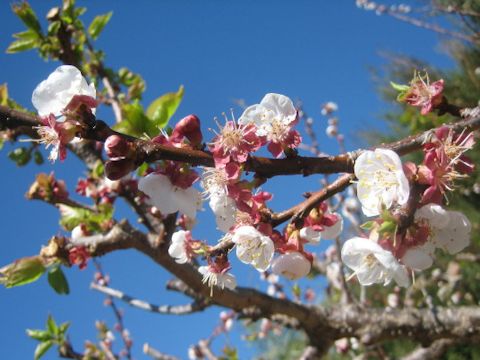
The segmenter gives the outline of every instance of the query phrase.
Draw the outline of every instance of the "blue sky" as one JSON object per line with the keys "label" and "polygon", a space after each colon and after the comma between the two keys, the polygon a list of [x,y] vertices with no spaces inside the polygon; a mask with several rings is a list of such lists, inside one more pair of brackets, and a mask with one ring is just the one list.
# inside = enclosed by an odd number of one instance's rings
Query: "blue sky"
{"label": "blue sky", "polygon": [[[382,127],[379,116],[390,107],[377,96],[368,68],[381,66],[386,61],[379,56],[379,50],[414,55],[438,66],[452,66],[451,60],[441,51],[435,34],[357,9],[353,1],[276,0],[212,1],[153,1],[137,0],[134,7],[130,1],[77,1],[89,8],[84,20],[88,24],[93,15],[113,10],[113,18],[96,44],[105,51],[107,64],[115,68],[126,66],[142,75],[146,81],[145,106],[164,92],[176,90],[181,83],[185,86],[185,97],[174,119],[193,113],[201,118],[204,128],[214,127],[213,118],[235,106],[233,100],[241,98],[249,104],[258,103],[266,92],[278,92],[303,101],[306,111],[316,119],[315,128],[320,137],[322,150],[333,153],[338,150],[324,134],[326,119],[320,116],[320,105],[331,99],[339,104],[340,129],[346,136],[349,150],[359,146],[358,132]],[[41,328],[49,312],[59,321],[71,320],[71,340],[79,350],[85,339],[95,340],[94,320],[101,319],[112,325],[114,321],[109,309],[102,305],[102,296],[89,290],[93,265],[83,272],[73,268],[66,272],[73,292],[68,296],[57,296],[43,279],[32,285],[8,290],[0,287],[0,308],[2,312],[0,358],[17,359],[31,358],[36,344],[25,336],[25,328]],[[19,169],[5,157],[11,146],[6,146],[0,157],[0,166],[3,175],[0,180],[2,241],[0,266],[17,258],[38,253],[40,246],[59,231],[57,210],[42,203],[25,201],[24,196],[36,173],[54,171],[58,177],[66,179],[71,193],[83,170],[78,161],[71,155],[64,164],[32,165]],[[125,321],[133,336],[135,357],[142,360],[141,347],[145,341],[164,352],[185,358],[187,346],[208,335],[218,321],[217,309],[185,317],[170,317],[150,314],[121,305],[125,310]],[[0,3],[0,83],[7,82],[11,97],[29,108],[32,90],[59,64],[43,62],[33,51],[12,56],[4,53],[11,39],[11,34],[23,30],[22,23],[11,13],[8,2]],[[164,291],[164,283],[170,276],[139,254],[130,251],[115,253],[102,260],[103,266],[113,279],[112,286],[157,304],[187,303],[188,299]],[[300,201],[302,191],[318,189],[319,178],[310,177],[300,189],[298,176],[287,179],[276,179],[264,187],[276,194],[272,207],[280,210]],[[209,210],[200,215],[200,225],[193,231],[196,237],[215,242],[219,234],[215,231]],[[254,272],[235,262],[234,269],[241,285],[264,288]],[[239,346],[241,358],[248,358],[254,352],[233,333],[231,342]],[[53,1],[41,1],[33,5],[42,19],[50,7],[59,4]],[[100,111],[101,116],[110,123],[113,119],[108,111]],[[128,209],[123,205],[117,210],[118,217],[128,213]],[[221,345],[226,340],[222,337],[216,341]],[[46,359],[57,358],[53,352]],[[320,289],[320,283],[310,285]],[[242,110],[235,108],[238,117]]]}

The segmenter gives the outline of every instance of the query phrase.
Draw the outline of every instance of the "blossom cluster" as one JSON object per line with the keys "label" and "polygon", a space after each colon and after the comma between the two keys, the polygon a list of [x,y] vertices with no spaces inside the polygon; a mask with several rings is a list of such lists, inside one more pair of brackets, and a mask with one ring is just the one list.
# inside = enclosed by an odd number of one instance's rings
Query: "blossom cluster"
{"label": "blossom cluster", "polygon": [[[343,230],[343,217],[331,210],[327,201],[317,204],[300,219],[288,225],[281,231],[274,228],[269,220],[267,204],[274,195],[258,189],[263,180],[247,175],[252,154],[265,147],[275,158],[294,155],[302,140],[295,126],[299,120],[299,112],[289,98],[281,94],[269,93],[257,104],[247,107],[238,119],[225,117],[225,124],[221,125],[212,140],[204,145],[199,117],[192,115],[186,116],[167,132],[162,130],[158,136],[147,140],[154,145],[194,151],[208,149],[212,155],[214,167],[206,167],[200,175],[190,164],[169,160],[159,161],[148,167],[138,181],[126,176],[139,165],[131,159],[135,152],[135,144],[119,134],[108,137],[103,147],[109,160],[104,167],[108,179],[93,176],[79,181],[76,189],[79,194],[92,198],[96,204],[111,204],[122,190],[136,193],[135,201],[150,206],[151,214],[158,217],[181,213],[177,225],[180,229],[173,234],[168,253],[179,264],[190,262],[197,256],[205,256],[207,264],[197,268],[208,286],[234,289],[237,280],[231,273],[227,250],[234,247],[237,258],[263,274],[268,270],[292,280],[308,275],[315,255],[305,247],[318,244],[321,239],[336,239]],[[431,133],[423,143],[423,162],[419,165],[409,162],[403,164],[395,151],[380,148],[362,152],[354,162],[357,200],[352,193],[343,202],[342,213],[356,226],[354,213],[360,208],[366,217],[377,217],[362,226],[369,231],[368,237],[355,237],[346,241],[341,252],[342,261],[351,269],[362,285],[395,281],[403,287],[410,283],[409,270],[425,270],[433,264],[436,250],[441,249],[451,254],[459,252],[469,244],[471,224],[461,212],[446,210],[443,205],[456,180],[473,172],[473,163],[464,153],[473,147],[475,141],[472,133],[457,134],[445,126]],[[83,78],[80,71],[72,66],[61,66],[35,89],[32,99],[43,124],[37,129],[42,143],[52,147],[49,159],[65,158],[67,144],[75,140],[84,129],[91,127],[97,105],[95,87]],[[443,79],[430,83],[427,76],[416,75],[409,86],[393,84],[400,92],[399,100],[421,108],[421,114],[428,114],[443,102]],[[217,228],[224,234],[216,248],[192,237],[192,227],[205,199],[215,216]],[[72,245],[97,241],[99,235],[91,234],[80,226],[73,230]],[[84,268],[86,255],[76,247],[70,260]],[[338,136],[337,118],[329,118],[327,136]],[[322,115],[329,116],[338,109],[336,103],[328,102],[322,106]],[[201,183],[203,194],[194,186]]]}
{"label": "blossom cluster", "polygon": [[[370,285],[376,283],[388,284],[394,279],[399,286],[408,286],[410,282],[408,270],[424,270],[432,266],[436,250],[441,249],[451,254],[457,253],[470,244],[471,225],[467,217],[460,212],[447,210],[442,206],[448,192],[453,190],[455,180],[473,171],[473,162],[463,154],[474,145],[473,134],[456,134],[445,125],[432,133],[423,146],[424,159],[422,164],[416,165],[410,162],[403,164],[396,153],[387,149],[377,149],[363,152],[356,160],[354,170],[357,180],[357,193],[364,214],[369,217],[378,216],[375,220],[366,223],[364,227],[370,231],[369,238],[355,237],[345,242],[342,249],[342,261],[351,269],[362,285]],[[405,211],[413,212],[411,221],[405,226],[400,215]],[[410,192],[413,186],[421,190],[418,195]]]}
{"label": "blossom cluster", "polygon": [[89,85],[81,73],[76,67],[69,65],[64,65],[57,68],[47,79],[43,81],[37,86],[32,95],[32,102],[38,112],[42,125],[37,128],[39,136],[38,142],[45,144],[47,148],[51,146],[52,148],[50,152],[49,159],[53,162],[59,158],[62,162],[66,157],[66,145],[72,141],[85,125],[85,119],[91,119],[97,106],[96,95],[96,90],[93,83]]}

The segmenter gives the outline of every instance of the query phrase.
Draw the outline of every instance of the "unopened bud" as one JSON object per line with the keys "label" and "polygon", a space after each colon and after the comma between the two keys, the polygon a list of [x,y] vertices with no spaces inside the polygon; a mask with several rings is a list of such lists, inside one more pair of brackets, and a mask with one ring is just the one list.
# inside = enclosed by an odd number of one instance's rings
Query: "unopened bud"
{"label": "unopened bud", "polygon": [[327,136],[332,137],[336,136],[338,132],[337,126],[333,125],[329,125],[326,129],[326,132]]}
{"label": "unopened bud", "polygon": [[106,140],[104,146],[105,151],[108,157],[112,158],[125,157],[128,155],[129,149],[129,143],[125,139],[118,135],[110,135]]}
{"label": "unopened bud", "polygon": [[118,180],[128,174],[136,168],[135,164],[132,159],[122,158],[117,159],[113,159],[105,163],[105,174],[108,179],[113,180]]}
{"label": "unopened bud", "polygon": [[174,129],[170,138],[174,141],[180,141],[184,137],[188,139],[193,146],[197,146],[202,143],[203,137],[200,126],[200,122],[199,118],[195,115],[192,114],[185,117],[177,123]]}

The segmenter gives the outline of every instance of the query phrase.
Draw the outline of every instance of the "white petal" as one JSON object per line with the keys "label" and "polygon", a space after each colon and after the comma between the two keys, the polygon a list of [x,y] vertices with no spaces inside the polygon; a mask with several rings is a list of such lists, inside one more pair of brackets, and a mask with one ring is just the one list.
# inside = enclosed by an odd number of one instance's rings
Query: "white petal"
{"label": "white petal", "polygon": [[153,205],[159,209],[164,214],[169,214],[177,212],[179,208],[178,209],[177,199],[175,195],[174,187],[167,176],[161,174],[151,173],[139,180],[138,189],[148,195]]}
{"label": "white petal", "polygon": [[303,240],[307,241],[312,244],[317,244],[319,243],[321,239],[322,233],[318,231],[316,231],[311,227],[305,227],[300,230],[300,236]]}
{"label": "white petal", "polygon": [[201,209],[201,196],[200,192],[196,189],[192,187],[186,189],[182,189],[174,186],[174,197],[177,203],[178,210],[193,220],[195,218],[197,210]]}
{"label": "white petal", "polygon": [[237,209],[236,206],[235,201],[223,193],[215,193],[210,197],[209,204],[216,217],[216,222],[218,229],[224,232],[228,232],[229,230],[235,223]]}
{"label": "white petal", "polygon": [[96,91],[94,85],[88,85],[81,73],[76,67],[69,65],[64,65],[59,67],[37,86],[32,95],[32,102],[40,116],[46,116],[52,113],[56,116],[61,115],[61,112],[75,95],[85,95],[96,98]]}
{"label": "white petal", "polygon": [[310,272],[311,266],[311,262],[301,254],[297,252],[288,252],[290,253],[283,254],[276,258],[272,263],[272,271],[274,274],[281,275],[291,280],[294,280],[306,276]]}
{"label": "white petal", "polygon": [[432,266],[433,262],[433,259],[431,255],[421,247],[415,247],[407,250],[405,254],[402,258],[402,262],[408,267],[417,270],[425,270]]}
{"label": "white petal", "polygon": [[327,239],[334,239],[340,235],[343,230],[343,219],[341,215],[337,213],[334,214],[337,216],[338,220],[334,225],[329,227],[325,227],[323,231],[321,233],[322,238]]}
{"label": "white petal", "polygon": [[415,212],[415,219],[423,219],[427,220],[429,224],[433,227],[437,229],[442,229],[448,226],[450,219],[449,211],[445,210],[442,206],[435,204],[431,203],[423,206]]}
{"label": "white petal", "polygon": [[449,211],[450,222],[447,227],[436,232],[433,241],[436,241],[436,244],[446,250],[451,254],[455,254],[461,251],[470,244],[471,230],[471,223],[465,215],[456,211]]}
{"label": "white petal", "polygon": [[291,99],[286,96],[279,94],[271,93],[267,93],[261,101],[260,104],[266,108],[266,109],[271,110],[278,115],[281,115],[284,120],[282,122],[288,124],[295,120],[297,112],[295,108]]}

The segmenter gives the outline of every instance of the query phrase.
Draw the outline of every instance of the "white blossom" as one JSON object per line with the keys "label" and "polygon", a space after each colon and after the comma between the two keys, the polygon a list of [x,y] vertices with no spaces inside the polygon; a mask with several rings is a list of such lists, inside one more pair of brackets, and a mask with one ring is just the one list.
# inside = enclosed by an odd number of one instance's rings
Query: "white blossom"
{"label": "white blossom", "polygon": [[327,226],[323,225],[323,231],[317,231],[312,227],[305,227],[300,230],[300,237],[305,240],[312,244],[318,244],[321,239],[334,239],[340,235],[343,230],[343,219],[341,215],[337,213],[334,213],[338,219],[336,223],[331,226]]}
{"label": "white blossom", "polygon": [[455,254],[459,252],[469,245],[470,241],[471,231],[472,226],[469,220],[463,213],[455,211],[448,211],[449,215],[449,221],[447,226],[436,233],[435,240],[435,244],[439,247],[447,251],[451,254]]}
{"label": "white blossom", "polygon": [[401,160],[395,152],[387,149],[375,149],[375,151],[366,151],[361,154],[355,162],[354,169],[355,174],[358,179],[357,190],[357,194],[362,206],[362,210],[366,216],[375,216],[380,214],[382,207],[389,209],[396,203],[402,205],[406,203],[409,196],[410,190],[408,181],[403,171]]}
{"label": "white blossom", "polygon": [[60,116],[63,110],[69,103],[75,95],[85,95],[96,98],[96,90],[93,82],[89,85],[81,73],[76,67],[69,65],[63,65],[59,67],[37,86],[32,95],[32,102],[40,116],[47,116],[52,113],[56,116]]}
{"label": "white blossom", "polygon": [[432,266],[434,257],[435,246],[429,241],[421,246],[414,247],[407,250],[401,259],[403,264],[410,268],[417,270],[423,270],[427,269]]}
{"label": "white blossom", "polygon": [[216,192],[211,195],[209,201],[209,205],[214,213],[215,214],[217,227],[220,231],[228,232],[231,227],[235,224],[237,209],[236,205],[235,200],[231,198],[225,193],[220,192]]}
{"label": "white blossom", "polygon": [[291,100],[287,97],[283,95],[272,93],[267,93],[258,105],[256,104],[248,107],[241,116],[238,121],[239,124],[244,125],[251,123],[255,124],[257,128],[256,134],[259,136],[267,136],[267,140],[279,143],[284,141],[286,135],[292,124],[297,119],[297,112]]}
{"label": "white blossom", "polygon": [[311,227],[307,226],[309,227],[303,227],[300,231],[300,236],[303,240],[307,241],[312,244],[317,244],[320,242],[321,238],[321,232],[315,230]]}
{"label": "white blossom", "polygon": [[449,225],[450,218],[449,211],[445,209],[441,206],[436,204],[431,203],[426,205],[425,205],[420,208],[415,212],[414,216],[417,221],[423,219],[427,221],[431,227],[438,229],[442,229]]}
{"label": "white blossom", "polygon": [[452,254],[456,254],[470,244],[471,223],[462,213],[454,211],[449,211],[436,204],[427,204],[416,211],[414,219],[418,222],[422,222],[429,227],[429,236],[427,242],[419,246],[413,247],[407,250],[402,258],[402,262],[407,266],[413,269],[420,270],[424,270],[430,267],[433,263],[435,249],[440,248]]}
{"label": "white blossom", "polygon": [[180,264],[187,263],[189,260],[189,256],[187,252],[186,244],[188,232],[183,230],[179,230],[172,235],[171,243],[168,250],[169,255],[174,258],[176,262]]}
{"label": "white blossom", "polygon": [[284,254],[283,254],[273,260],[272,265],[272,272],[276,274],[281,275],[291,280],[298,279],[305,276],[309,273],[311,268],[311,264],[309,260],[299,252],[289,252]]}
{"label": "white blossom", "polygon": [[405,287],[409,285],[410,281],[405,267],[398,262],[391,252],[384,249],[374,241],[359,237],[355,237],[346,241],[343,246],[341,253],[341,258],[345,265],[352,269],[360,282],[364,286],[376,283],[384,283],[385,286],[390,283],[393,278],[399,285]]}
{"label": "white blossom", "polygon": [[190,218],[195,218],[197,209],[198,211],[201,207],[201,195],[199,191],[192,187],[185,189],[183,189],[172,184],[169,178],[163,174],[151,173],[139,180],[138,187],[140,190],[149,196],[152,204],[156,207],[164,214],[170,214],[179,211]]}
{"label": "white blossom", "polygon": [[235,230],[232,237],[232,241],[236,244],[236,253],[239,260],[246,264],[250,264],[260,271],[266,271],[269,267],[275,250],[273,241],[269,237],[264,235],[251,226],[241,226]]}
{"label": "white blossom", "polygon": [[201,266],[197,269],[203,276],[203,283],[206,283],[209,287],[213,289],[213,285],[224,289],[225,287],[231,290],[235,289],[236,285],[236,280],[235,276],[226,272],[221,273],[215,272],[208,266]]}
{"label": "white blossom", "polygon": [[237,209],[235,201],[228,196],[228,190],[227,186],[229,182],[224,171],[219,169],[211,168],[205,168],[202,177],[201,184],[205,191],[204,190],[203,196],[209,199],[209,205],[216,217],[217,228],[221,231],[226,232],[235,224]]}

